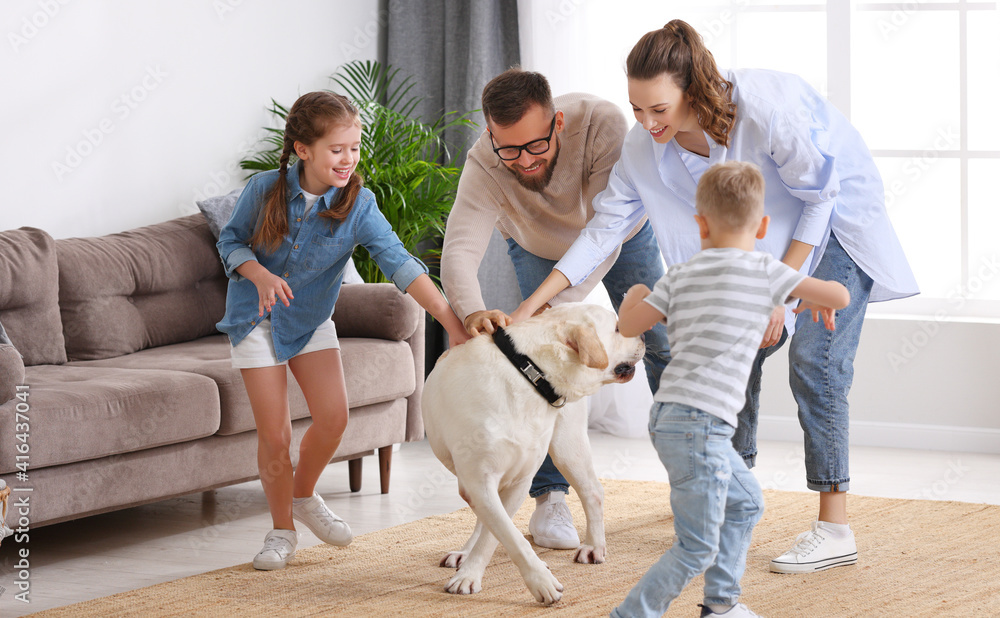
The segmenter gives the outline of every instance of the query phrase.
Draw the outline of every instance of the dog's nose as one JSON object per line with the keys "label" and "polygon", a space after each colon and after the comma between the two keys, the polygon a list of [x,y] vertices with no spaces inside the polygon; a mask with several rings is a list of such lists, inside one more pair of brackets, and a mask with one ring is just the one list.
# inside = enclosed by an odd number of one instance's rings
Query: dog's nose
{"label": "dog's nose", "polygon": [[625,363],[621,363],[615,367],[614,374],[615,372],[616,377],[622,378],[625,377],[631,377],[634,373],[635,369],[634,365],[632,365]]}

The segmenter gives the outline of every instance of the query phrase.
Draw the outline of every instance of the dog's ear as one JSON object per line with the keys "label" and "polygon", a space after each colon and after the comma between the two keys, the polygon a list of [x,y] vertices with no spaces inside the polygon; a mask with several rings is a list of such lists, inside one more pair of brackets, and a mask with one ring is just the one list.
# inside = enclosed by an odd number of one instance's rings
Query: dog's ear
{"label": "dog's ear", "polygon": [[608,367],[609,361],[607,353],[595,330],[592,326],[583,324],[571,324],[568,329],[565,339],[565,344],[576,352],[580,359],[581,363],[590,368],[604,369]]}

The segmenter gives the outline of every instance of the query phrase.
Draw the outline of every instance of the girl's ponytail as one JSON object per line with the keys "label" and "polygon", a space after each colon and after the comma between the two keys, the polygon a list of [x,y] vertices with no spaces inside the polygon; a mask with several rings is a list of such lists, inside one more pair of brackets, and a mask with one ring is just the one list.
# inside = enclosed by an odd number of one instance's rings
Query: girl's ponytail
{"label": "girl's ponytail", "polygon": [[667,73],[687,96],[702,128],[718,143],[728,146],[729,133],[736,119],[736,106],[732,99],[732,84],[722,77],[711,53],[705,46],[701,37],[695,29],[682,20],[676,19],[667,23],[663,28],[647,33],[638,41],[629,54],[626,63],[627,77],[646,81]]}
{"label": "girl's ponytail", "polygon": [[288,186],[287,182],[288,164],[293,149],[294,141],[286,131],[280,162],[278,179],[268,193],[262,216],[258,218],[259,223],[250,241],[251,247],[255,250],[262,250],[272,254],[277,249],[288,232],[287,203]]}

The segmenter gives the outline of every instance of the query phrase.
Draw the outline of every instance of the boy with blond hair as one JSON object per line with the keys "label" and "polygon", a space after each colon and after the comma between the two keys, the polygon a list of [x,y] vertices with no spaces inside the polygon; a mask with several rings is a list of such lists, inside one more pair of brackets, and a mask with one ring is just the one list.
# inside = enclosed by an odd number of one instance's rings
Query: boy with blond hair
{"label": "boy with blond hair", "polygon": [[754,164],[732,161],[711,166],[703,175],[696,190],[696,216],[703,249],[688,262],[672,266],[651,291],[641,284],[632,287],[621,304],[618,327],[624,336],[635,336],[665,320],[673,358],[663,372],[650,414],[650,436],[668,473],[676,539],[668,551],[654,564],[611,615],[615,617],[660,616],[694,576],[705,572],[705,593],[701,616],[757,616],[738,600],[752,530],[764,511],[760,486],[731,444],[752,362],[774,307],[796,297],[804,301],[796,311],[811,310],[816,321],[821,315],[828,330],[834,328],[834,310],[848,306],[851,297],[842,284],[807,277],[768,254],[754,251],[755,239],[764,239],[770,218],[764,215],[764,178]]}

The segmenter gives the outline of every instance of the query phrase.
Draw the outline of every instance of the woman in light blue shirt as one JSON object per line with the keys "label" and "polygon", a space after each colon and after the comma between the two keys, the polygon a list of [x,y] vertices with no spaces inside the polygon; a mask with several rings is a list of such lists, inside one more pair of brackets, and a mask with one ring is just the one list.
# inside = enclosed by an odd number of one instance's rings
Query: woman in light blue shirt
{"label": "woman in light blue shirt", "polygon": [[594,199],[594,216],[539,289],[512,314],[514,321],[525,318],[565,286],[578,284],[614,249],[642,216],[648,215],[667,266],[688,260],[700,250],[694,203],[695,188],[701,175],[712,163],[734,160],[756,163],[766,179],[766,213],[772,218],[769,233],[755,247],[816,278],[838,280],[850,290],[852,304],[836,314],[836,331],[828,332],[806,312],[796,317],[782,307],[776,308],[755,363],[734,444],[749,466],[753,467],[761,363],[793,332],[790,348],[790,379],[805,437],[807,485],[820,493],[819,518],[790,551],[771,562],[771,569],[780,572],[810,572],[857,562],[854,538],[847,523],[846,494],[848,487],[848,393],[853,377],[853,363],[867,303],[905,297],[919,291],[885,209],[883,185],[871,155],[858,132],[838,110],[798,76],[766,70],[719,71],[697,32],[684,21],[674,20],[661,29],[646,34],[631,51],[627,63],[629,95],[638,123],[630,130],[606,190]]}

